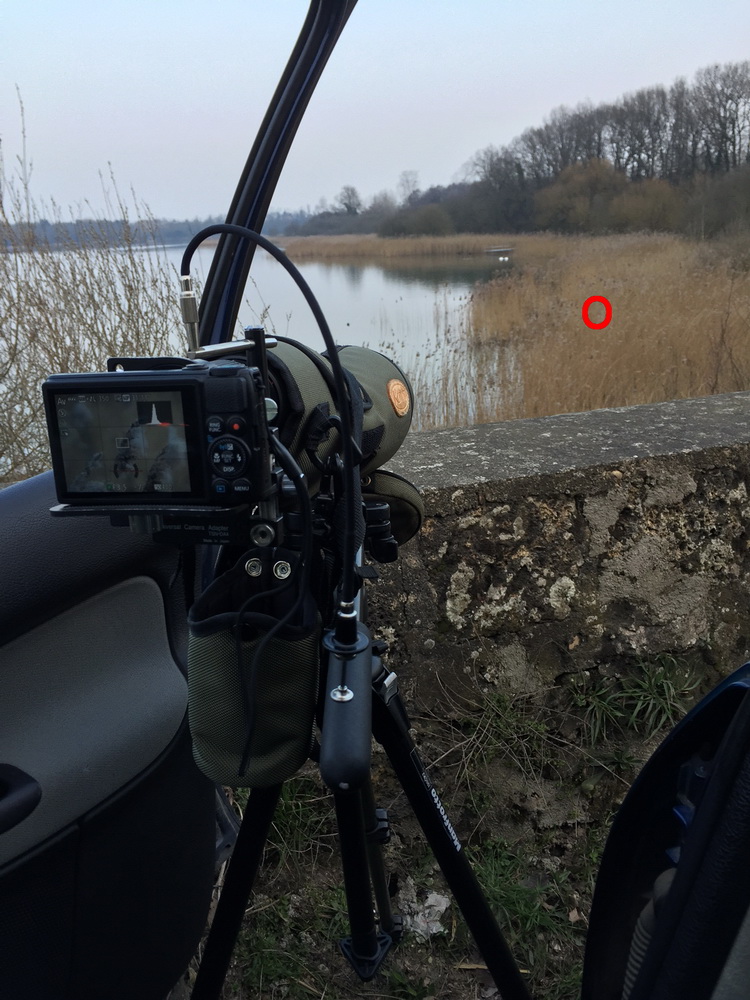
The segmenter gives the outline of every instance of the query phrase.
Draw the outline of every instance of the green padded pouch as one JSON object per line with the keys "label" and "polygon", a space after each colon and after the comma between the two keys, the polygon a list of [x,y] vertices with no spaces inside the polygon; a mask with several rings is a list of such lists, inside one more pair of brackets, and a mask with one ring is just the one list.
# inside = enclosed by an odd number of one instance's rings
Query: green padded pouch
{"label": "green padded pouch", "polygon": [[[215,782],[230,787],[269,787],[291,778],[306,760],[311,749],[318,680],[321,627],[315,603],[308,592],[299,597],[292,582],[286,585],[274,577],[274,567],[283,562],[293,568],[289,580],[294,581],[297,554],[280,549],[260,549],[247,552],[234,567],[213,582],[192,606],[189,617],[188,674],[188,712],[194,759],[201,770]],[[246,566],[262,567],[259,575],[249,575]]]}

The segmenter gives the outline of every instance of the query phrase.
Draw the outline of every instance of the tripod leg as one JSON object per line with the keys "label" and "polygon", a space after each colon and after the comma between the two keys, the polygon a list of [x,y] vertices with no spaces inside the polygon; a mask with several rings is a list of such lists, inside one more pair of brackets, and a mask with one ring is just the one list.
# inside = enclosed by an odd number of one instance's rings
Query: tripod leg
{"label": "tripod leg", "polygon": [[196,980],[190,1000],[218,1000],[231,959],[234,946],[242,923],[248,900],[260,864],[282,785],[276,785],[269,788],[255,789],[251,792],[228,869],[223,889],[217,906]]}
{"label": "tripod leg", "polygon": [[367,846],[362,792],[334,792],[334,798],[339,835],[345,888],[351,936],[341,941],[342,952],[364,982],[374,977],[392,943],[392,939],[386,932],[378,932],[374,909],[370,873],[370,859]]}
{"label": "tripod leg", "polygon": [[383,845],[389,841],[389,828],[385,811],[376,808],[371,780],[367,780],[362,790],[362,798],[365,814],[367,849],[375,901],[381,930],[389,936],[395,945],[401,939],[403,929],[401,917],[393,914],[382,850]]}
{"label": "tripod leg", "polygon": [[385,750],[476,943],[490,973],[504,1000],[532,1000],[489,905],[478,883],[447,814],[420,758],[409,733],[409,720],[399,693],[395,675],[382,670],[373,680],[373,733]]}

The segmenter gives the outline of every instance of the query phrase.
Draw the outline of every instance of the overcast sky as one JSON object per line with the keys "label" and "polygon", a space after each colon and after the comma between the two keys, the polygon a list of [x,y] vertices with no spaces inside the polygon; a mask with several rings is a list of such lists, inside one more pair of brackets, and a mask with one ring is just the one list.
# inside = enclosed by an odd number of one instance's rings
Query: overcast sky
{"label": "overcast sky", "polygon": [[[462,166],[482,147],[505,144],[527,127],[540,124],[555,106],[612,100],[636,88],[688,78],[705,65],[750,59],[750,3],[746,0],[566,0],[359,0],[316,90],[279,183],[273,208],[293,210],[333,199],[344,185],[354,185],[366,200],[382,190],[396,191],[401,171],[417,171],[421,188],[462,178]],[[303,0],[3,0],[0,45],[0,124],[6,175],[14,173],[21,143],[17,87],[23,99],[34,197],[66,206],[102,205],[100,175],[112,170],[121,189],[132,189],[157,217],[188,218],[225,214],[256,132],[308,9]]]}

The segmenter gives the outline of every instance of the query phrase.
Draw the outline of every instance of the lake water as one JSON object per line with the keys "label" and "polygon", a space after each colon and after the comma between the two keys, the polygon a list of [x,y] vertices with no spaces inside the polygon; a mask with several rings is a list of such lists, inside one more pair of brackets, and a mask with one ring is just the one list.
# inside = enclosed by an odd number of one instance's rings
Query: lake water
{"label": "lake water", "polygon": [[[443,263],[432,258],[397,264],[298,262],[297,266],[321,305],[336,343],[362,345],[381,351],[401,366],[412,381],[418,398],[433,395],[444,398],[443,409],[451,410],[446,383],[449,378],[472,379],[471,366],[477,363],[476,354],[466,341],[470,299],[475,283],[490,280],[502,267],[492,255],[478,255]],[[240,319],[242,325],[263,325],[268,332],[290,337],[321,352],[325,346],[308,306],[289,274],[265,252],[259,250],[254,257]],[[211,263],[213,247],[199,250],[193,260],[193,275],[204,281]],[[475,411],[472,398],[463,400],[467,409],[466,420],[470,422]],[[170,260],[178,268],[183,250],[169,250]],[[445,423],[443,418],[425,423]]]}
{"label": "lake water", "polygon": [[[442,266],[431,260],[410,265],[348,264],[301,261],[297,266],[320,303],[337,343],[403,348],[410,355],[423,350],[440,335],[447,321],[453,329],[461,325],[472,288],[477,281],[489,280],[498,268],[493,257],[477,257]],[[253,261],[240,320],[243,325],[264,324],[269,332],[291,337],[317,349],[322,349],[322,338],[301,293],[288,273],[264,251],[257,251]],[[198,250],[193,265],[194,274],[204,280],[210,266],[213,248]],[[175,265],[179,264],[181,250],[168,251]]]}

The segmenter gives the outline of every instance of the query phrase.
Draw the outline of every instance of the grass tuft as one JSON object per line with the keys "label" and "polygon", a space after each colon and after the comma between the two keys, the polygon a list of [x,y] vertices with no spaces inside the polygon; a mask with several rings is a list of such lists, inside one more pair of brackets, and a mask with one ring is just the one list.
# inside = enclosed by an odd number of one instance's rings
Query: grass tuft
{"label": "grass tuft", "polygon": [[571,688],[574,705],[582,714],[584,734],[589,745],[596,746],[628,729],[648,739],[672,726],[683,716],[700,681],[694,677],[682,662],[667,654],[662,654],[651,660],[638,660],[632,672],[621,676],[593,679],[589,676],[577,677]]}

